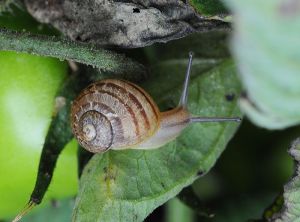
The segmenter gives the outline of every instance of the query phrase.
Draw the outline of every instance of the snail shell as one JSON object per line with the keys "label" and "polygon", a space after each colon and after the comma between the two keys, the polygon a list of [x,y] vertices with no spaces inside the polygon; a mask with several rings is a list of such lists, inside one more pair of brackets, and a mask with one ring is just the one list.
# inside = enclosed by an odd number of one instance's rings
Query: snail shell
{"label": "snail shell", "polygon": [[173,109],[165,112],[160,112],[156,104],[148,94],[140,87],[128,81],[113,79],[102,80],[92,84],[82,91],[76,100],[72,103],[71,114],[72,130],[79,144],[86,149],[91,152],[97,153],[112,149],[118,150],[130,148],[141,149],[152,149],[160,147],[179,136],[183,130],[191,123],[200,122],[223,122],[231,121],[240,122],[240,117],[199,117],[191,115],[187,108],[188,83],[189,83],[192,60],[192,52],[189,55],[189,61],[179,105]]}
{"label": "snail shell", "polygon": [[136,85],[127,81],[114,79],[107,79],[92,84],[82,91],[73,103],[71,111],[72,130],[80,145],[84,147],[91,152],[97,153],[105,151],[109,149],[123,149],[138,145],[152,136],[160,128],[160,113],[157,106],[149,95],[143,89]]}

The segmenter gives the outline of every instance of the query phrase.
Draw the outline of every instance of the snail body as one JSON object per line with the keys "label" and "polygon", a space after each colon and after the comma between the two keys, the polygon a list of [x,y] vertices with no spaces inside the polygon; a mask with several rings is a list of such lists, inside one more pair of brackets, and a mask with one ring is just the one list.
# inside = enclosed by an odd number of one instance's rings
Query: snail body
{"label": "snail body", "polygon": [[184,85],[182,95],[178,106],[170,111],[160,112],[158,107],[149,94],[137,85],[127,81],[114,79],[109,79],[103,80],[93,83],[83,90],[75,100],[72,105],[71,114],[72,129],[75,136],[80,145],[89,151],[95,153],[103,152],[109,149],[119,150],[131,148],[138,149],[151,149],[159,147],[176,138],[187,125],[192,122],[231,121],[239,121],[239,118],[210,118],[192,117],[186,107],[187,103],[188,85],[192,60],[192,54],[190,54],[190,58]]}
{"label": "snail body", "polygon": [[[130,147],[145,148],[155,148],[160,146],[176,137],[187,124],[189,119],[189,114],[186,109],[180,108],[175,109],[165,112],[160,112],[157,106],[150,96],[141,88],[134,84],[127,81],[114,79],[102,80],[92,84],[82,91],[78,97],[74,102],[72,108],[72,126],[74,135],[78,135],[76,140],[84,147],[88,147],[88,151],[95,152],[104,151],[108,149],[114,149],[118,150]],[[182,121],[177,121],[179,117]]]}

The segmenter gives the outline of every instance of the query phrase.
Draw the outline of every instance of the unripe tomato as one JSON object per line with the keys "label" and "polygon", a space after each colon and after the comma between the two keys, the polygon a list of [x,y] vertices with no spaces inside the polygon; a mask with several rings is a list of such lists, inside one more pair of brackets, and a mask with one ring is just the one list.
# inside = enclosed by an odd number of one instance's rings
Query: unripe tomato
{"label": "unripe tomato", "polygon": [[[0,181],[0,219],[15,216],[24,206],[28,201],[35,184],[40,156],[53,111],[55,95],[65,78],[67,71],[67,64],[56,59],[12,52],[1,51],[0,54]],[[52,198],[59,198],[76,194],[77,188],[77,173],[76,150],[76,143],[72,141],[65,149],[59,158],[52,182],[47,192],[45,200]]]}

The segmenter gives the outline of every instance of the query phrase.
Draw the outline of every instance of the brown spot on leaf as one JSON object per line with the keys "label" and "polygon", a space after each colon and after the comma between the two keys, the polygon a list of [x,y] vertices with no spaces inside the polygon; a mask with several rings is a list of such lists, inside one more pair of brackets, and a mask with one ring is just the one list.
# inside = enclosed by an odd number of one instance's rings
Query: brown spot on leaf
{"label": "brown spot on leaf", "polygon": [[204,173],[203,171],[198,171],[197,174],[198,177],[202,176]]}
{"label": "brown spot on leaf", "polygon": [[59,205],[57,200],[53,199],[51,201],[51,205],[53,208],[57,208],[58,206]]}
{"label": "brown spot on leaf", "polygon": [[138,8],[133,8],[133,13],[140,13],[140,9]]}
{"label": "brown spot on leaf", "polygon": [[103,168],[104,172],[104,181],[111,180],[115,180],[117,175],[117,173],[113,168],[109,167],[105,167]]}
{"label": "brown spot on leaf", "polygon": [[107,173],[107,167],[104,167],[103,169],[104,173]]}
{"label": "brown spot on leaf", "polygon": [[240,95],[241,98],[247,99],[248,97],[248,96],[246,91],[242,91]]}
{"label": "brown spot on leaf", "polygon": [[234,100],[235,96],[235,94],[233,93],[229,93],[225,95],[226,100],[230,102]]}

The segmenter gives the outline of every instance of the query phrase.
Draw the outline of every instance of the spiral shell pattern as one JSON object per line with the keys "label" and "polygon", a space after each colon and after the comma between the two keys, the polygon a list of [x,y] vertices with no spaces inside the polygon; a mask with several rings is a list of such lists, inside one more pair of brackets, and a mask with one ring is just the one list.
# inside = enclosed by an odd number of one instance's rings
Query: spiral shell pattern
{"label": "spiral shell pattern", "polygon": [[135,146],[151,137],[156,132],[160,125],[160,113],[158,108],[152,99],[143,89],[132,83],[123,80],[107,79],[92,84],[82,91],[72,105],[71,112],[72,130],[79,144],[89,151],[96,153],[103,152],[109,149],[123,149]]}

